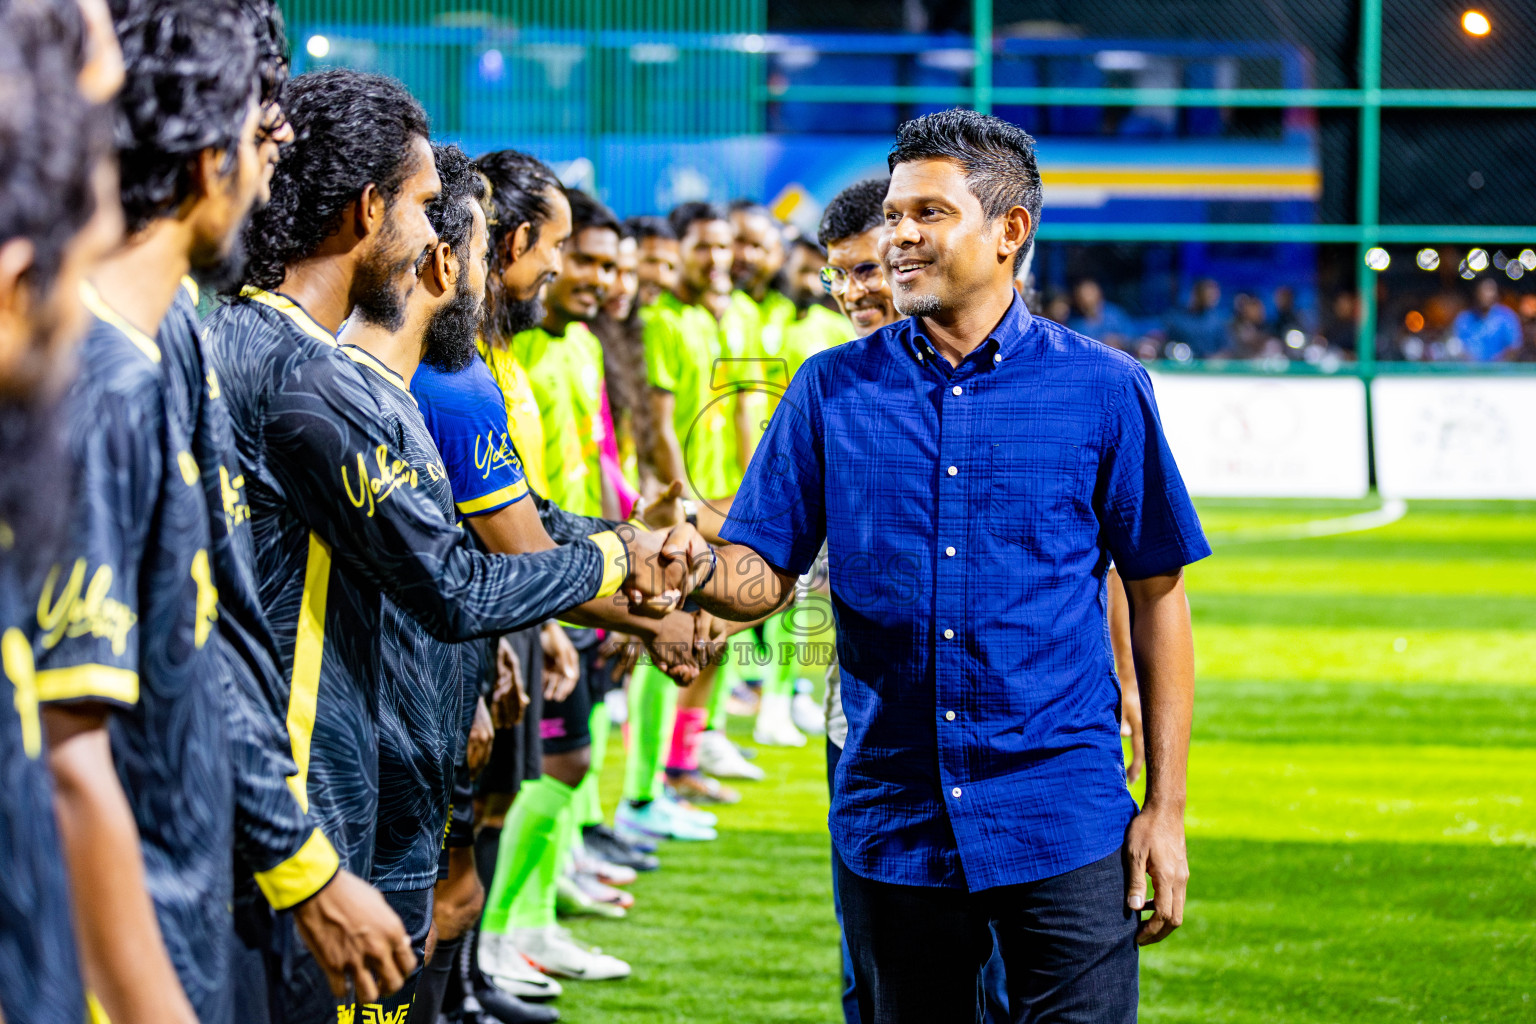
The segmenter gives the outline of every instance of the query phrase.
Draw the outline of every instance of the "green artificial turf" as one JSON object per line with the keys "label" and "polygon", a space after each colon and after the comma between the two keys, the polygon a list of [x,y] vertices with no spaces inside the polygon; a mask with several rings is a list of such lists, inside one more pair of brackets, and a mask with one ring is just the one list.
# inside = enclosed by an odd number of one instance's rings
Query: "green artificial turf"
{"label": "green artificial turf", "polygon": [[[1192,880],[1185,928],[1143,955],[1142,1020],[1153,1022],[1536,1022],[1536,505],[1413,503],[1404,520],[1367,532],[1305,540],[1256,540],[1255,533],[1372,510],[1377,502],[1207,501],[1200,504],[1217,553],[1188,572],[1199,672],[1188,816]],[[744,804],[721,811],[721,838],[716,843],[663,848],[664,869],[632,887],[640,903],[627,921],[572,923],[578,936],[633,961],[636,976],[622,983],[570,984],[558,1007],[571,1022],[837,1022],[836,935],[830,909],[822,749],[815,743],[801,751],[762,751],[768,781],[744,785]],[[604,780],[608,808],[616,798],[623,754],[616,740]]]}

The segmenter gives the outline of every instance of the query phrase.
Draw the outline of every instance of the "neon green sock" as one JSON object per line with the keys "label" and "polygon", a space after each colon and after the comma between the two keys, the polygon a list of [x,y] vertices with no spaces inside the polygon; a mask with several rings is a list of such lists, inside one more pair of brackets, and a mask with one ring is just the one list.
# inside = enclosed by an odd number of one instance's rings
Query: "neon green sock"
{"label": "neon green sock", "polygon": [[569,795],[556,820],[550,841],[545,845],[533,873],[512,901],[507,920],[507,929],[529,929],[550,927],[556,923],[557,880],[570,854],[575,789],[556,783]]}
{"label": "neon green sock", "polygon": [[724,731],[727,726],[728,714],[726,708],[726,704],[734,687],[742,678],[738,665],[739,658],[744,655],[750,657],[750,642],[739,648],[733,647],[727,660],[717,669],[713,682],[713,689],[709,697],[706,729]]}
{"label": "neon green sock", "polygon": [[[497,865],[481,924],[485,931],[504,934],[509,930],[512,908],[522,894],[537,885],[535,878],[541,865],[553,856],[558,837],[559,821],[564,810],[569,807],[575,791],[558,780],[546,776],[524,783],[513,803],[500,838]],[[553,877],[551,873],[548,884],[553,895]]]}
{"label": "neon green sock", "polygon": [[794,658],[798,648],[796,641],[800,639],[789,628],[789,611],[785,610],[769,619],[764,625],[765,640],[771,656],[769,665],[760,670],[763,681],[762,695],[791,695],[796,674]]}
{"label": "neon green sock", "polygon": [[639,665],[635,669],[630,682],[629,749],[626,759],[624,797],[632,801],[648,801],[655,798],[657,776],[661,769],[665,744],[670,742],[676,710],[677,687],[665,674],[649,665]]}
{"label": "neon green sock", "polygon": [[606,755],[611,729],[611,722],[606,705],[600,701],[593,711],[590,721],[590,729],[592,741],[590,768],[582,783],[576,790],[574,822],[576,830],[591,825],[604,825],[605,816],[601,801],[601,777],[606,760]]}

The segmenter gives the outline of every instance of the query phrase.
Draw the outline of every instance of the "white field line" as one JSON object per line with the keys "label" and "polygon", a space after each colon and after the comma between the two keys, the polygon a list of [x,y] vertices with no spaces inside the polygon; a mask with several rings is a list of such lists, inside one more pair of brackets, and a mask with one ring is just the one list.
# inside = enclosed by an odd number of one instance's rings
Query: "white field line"
{"label": "white field line", "polygon": [[1227,545],[1288,540],[1300,540],[1366,531],[1386,526],[1403,518],[1407,511],[1407,501],[1400,499],[1385,499],[1378,509],[1348,516],[1249,529],[1213,533],[1208,536],[1213,544]]}

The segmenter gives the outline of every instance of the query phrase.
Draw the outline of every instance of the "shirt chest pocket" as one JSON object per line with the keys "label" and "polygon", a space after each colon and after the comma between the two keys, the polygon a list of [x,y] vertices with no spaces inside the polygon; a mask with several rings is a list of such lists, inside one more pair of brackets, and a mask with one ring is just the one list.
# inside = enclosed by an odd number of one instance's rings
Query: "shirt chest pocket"
{"label": "shirt chest pocket", "polygon": [[1073,536],[1077,523],[1093,518],[1090,452],[1085,447],[1063,441],[1028,439],[999,441],[990,444],[985,526],[998,539],[1044,551],[1059,547]]}

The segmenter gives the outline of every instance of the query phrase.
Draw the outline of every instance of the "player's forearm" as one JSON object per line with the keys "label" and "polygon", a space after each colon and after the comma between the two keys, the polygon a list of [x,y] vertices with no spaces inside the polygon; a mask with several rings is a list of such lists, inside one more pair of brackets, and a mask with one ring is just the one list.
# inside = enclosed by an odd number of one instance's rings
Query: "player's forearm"
{"label": "player's forearm", "polygon": [[693,599],[704,610],[720,618],[740,622],[760,619],[769,615],[788,602],[794,595],[794,577],[778,573],[757,552],[743,545],[728,545],[716,549],[715,569],[704,585],[694,592]]}
{"label": "player's forearm", "polygon": [[608,548],[590,539],[535,553],[516,555],[483,555],[462,544],[453,551],[427,594],[409,594],[405,601],[389,590],[389,596],[414,616],[432,635],[447,642],[459,642],[520,630],[615,591],[628,572],[623,543],[611,532],[597,536],[609,538]]}
{"label": "player's forearm", "polygon": [[50,744],[49,764],[55,780],[55,807],[62,847],[74,897],[75,918],[84,980],[115,1024],[195,1024],[195,1018],[170,961],[146,887],[139,834],[112,761],[105,715],[86,722],[73,710],[50,708],[43,713]]}
{"label": "player's forearm", "polygon": [[1146,808],[1182,814],[1185,806],[1188,754],[1192,720],[1194,685],[1194,664],[1191,620],[1180,573],[1126,583],[1131,607],[1131,636],[1140,695],[1147,768]]}

